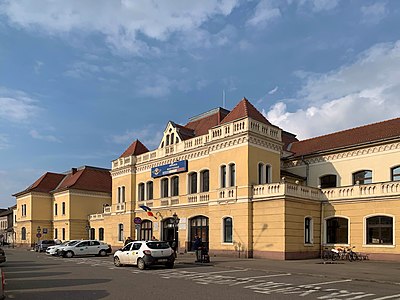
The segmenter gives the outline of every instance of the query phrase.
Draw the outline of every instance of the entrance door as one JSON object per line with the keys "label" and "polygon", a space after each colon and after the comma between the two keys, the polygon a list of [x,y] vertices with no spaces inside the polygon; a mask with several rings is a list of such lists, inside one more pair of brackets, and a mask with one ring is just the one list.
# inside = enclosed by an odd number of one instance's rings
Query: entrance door
{"label": "entrance door", "polygon": [[172,247],[175,251],[178,244],[178,234],[177,227],[174,223],[174,222],[173,218],[168,218],[163,221],[163,234],[162,239],[167,242],[168,242],[171,247]]}
{"label": "entrance door", "polygon": [[199,235],[202,241],[202,246],[207,248],[208,250],[209,248],[209,220],[207,217],[203,216],[199,216],[192,218],[190,221],[190,240],[188,244],[189,249],[186,250],[191,251],[193,242],[196,235]]}

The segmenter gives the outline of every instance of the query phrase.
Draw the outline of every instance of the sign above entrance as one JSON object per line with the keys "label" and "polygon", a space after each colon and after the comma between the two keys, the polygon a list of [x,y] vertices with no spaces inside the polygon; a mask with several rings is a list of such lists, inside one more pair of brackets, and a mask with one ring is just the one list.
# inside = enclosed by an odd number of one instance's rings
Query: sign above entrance
{"label": "sign above entrance", "polygon": [[181,160],[183,161],[178,161],[171,164],[159,166],[155,167],[151,169],[151,175],[154,179],[155,178],[168,175],[177,173],[186,172],[188,168],[188,161],[186,160]]}

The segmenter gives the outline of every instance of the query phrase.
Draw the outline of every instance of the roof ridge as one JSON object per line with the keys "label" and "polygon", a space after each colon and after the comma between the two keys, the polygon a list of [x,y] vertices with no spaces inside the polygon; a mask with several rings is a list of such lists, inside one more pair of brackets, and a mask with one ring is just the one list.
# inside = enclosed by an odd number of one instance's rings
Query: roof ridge
{"label": "roof ridge", "polygon": [[292,143],[300,143],[302,142],[314,140],[319,138],[326,137],[332,135],[350,131],[357,129],[364,128],[370,126],[376,125],[378,124],[396,120],[400,118],[399,117],[397,118],[389,119],[372,123],[362,125],[350,128],[337,131],[329,133],[314,137],[294,142]]}

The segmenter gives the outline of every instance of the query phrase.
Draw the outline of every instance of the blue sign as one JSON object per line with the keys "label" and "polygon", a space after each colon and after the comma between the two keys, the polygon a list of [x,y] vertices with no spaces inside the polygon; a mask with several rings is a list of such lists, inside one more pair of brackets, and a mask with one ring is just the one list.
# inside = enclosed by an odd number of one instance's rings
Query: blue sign
{"label": "blue sign", "polygon": [[173,174],[177,173],[186,172],[188,168],[188,165],[187,160],[181,160],[183,161],[178,161],[168,165],[164,165],[152,168],[151,171],[151,176],[154,178]]}

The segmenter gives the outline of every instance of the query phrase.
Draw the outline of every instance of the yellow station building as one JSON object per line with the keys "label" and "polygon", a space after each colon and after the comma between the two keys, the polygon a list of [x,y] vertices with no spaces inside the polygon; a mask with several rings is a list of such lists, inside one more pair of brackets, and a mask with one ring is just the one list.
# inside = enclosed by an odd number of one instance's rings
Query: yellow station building
{"label": "yellow station building", "polygon": [[[67,222],[65,240],[84,234],[86,227],[90,237],[104,240],[119,249],[128,236],[138,240],[155,238],[177,243],[178,252],[190,251],[195,234],[199,234],[212,255],[224,255],[280,259],[298,259],[318,257],[324,247],[343,246],[355,246],[356,251],[367,253],[371,259],[400,259],[400,118],[355,128],[301,141],[295,136],[270,123],[247,99],[242,99],[232,111],[218,108],[191,118],[184,127],[171,121],[167,123],[158,148],[150,151],[138,140],[134,141],[121,156],[113,161],[111,170],[112,186],[109,191],[86,192],[90,197],[79,191],[80,200],[70,201],[74,190],[54,191],[34,198],[34,192],[28,190],[17,194],[17,235],[21,239],[23,227],[30,232],[29,239],[34,238],[35,225],[46,226],[59,232]],[[70,218],[56,219],[49,203],[65,202]],[[34,215],[32,211],[29,218],[22,218],[21,213],[33,210],[34,202],[45,207],[46,215]],[[80,210],[78,218],[71,218],[76,210]]]}

